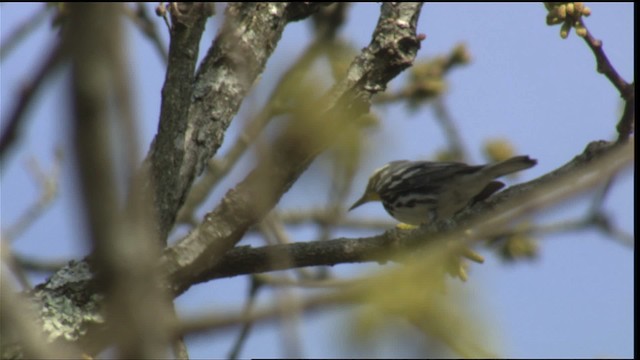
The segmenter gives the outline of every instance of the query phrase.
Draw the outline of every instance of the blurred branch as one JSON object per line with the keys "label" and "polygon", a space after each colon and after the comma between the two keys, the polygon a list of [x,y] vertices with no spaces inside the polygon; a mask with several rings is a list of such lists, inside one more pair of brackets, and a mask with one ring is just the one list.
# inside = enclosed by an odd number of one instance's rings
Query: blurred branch
{"label": "blurred branch", "polygon": [[[2,260],[4,261],[24,290],[30,290],[32,286],[25,272],[26,271],[36,271],[53,272],[60,268],[65,264],[47,264],[34,260],[30,260],[15,254],[11,249],[9,244],[20,236],[20,235],[40,218],[53,202],[56,197],[58,190],[58,179],[63,159],[62,150],[58,148],[54,151],[55,155],[54,164],[48,174],[43,171],[38,164],[35,158],[30,158],[27,164],[32,177],[38,185],[40,190],[40,196],[38,200],[27,208],[27,210],[18,218],[14,224],[8,226],[6,230],[2,232]],[[50,265],[60,265],[55,268]]]}
{"label": "blurred branch", "polygon": [[3,61],[19,43],[42,23],[46,18],[50,11],[51,5],[45,4],[41,5],[40,9],[24,21],[10,33],[2,39],[0,49],[0,61]]}
{"label": "blurred branch", "polygon": [[448,143],[447,149],[452,161],[458,161],[467,162],[469,158],[456,124],[454,120],[450,114],[446,105],[444,102],[443,95],[439,95],[434,101],[434,110],[436,115],[436,119],[445,133],[445,137]]}
{"label": "blurred branch", "polygon": [[[351,189],[358,167],[361,162],[362,149],[361,136],[345,136],[343,141],[338,141],[328,154],[331,160],[331,167],[330,184],[328,196],[328,200],[325,206],[324,221],[317,223],[319,228],[318,240],[322,241],[330,239],[334,230],[339,222],[346,217],[343,201],[347,198]],[[319,267],[316,272],[315,278],[326,278],[330,276],[328,268],[324,267]]]}
{"label": "blurred branch", "polygon": [[588,225],[595,226],[599,230],[613,239],[617,241],[621,244],[632,249],[634,248],[635,244],[635,239],[633,235],[626,232],[614,226],[612,223],[611,217],[601,211],[589,215],[585,220]]}
{"label": "blurred branch", "polygon": [[326,7],[320,8],[312,17],[316,37],[325,41],[330,41],[336,38],[337,33],[344,24],[347,10],[351,4],[347,2],[336,2]]}
{"label": "blurred branch", "polygon": [[24,270],[20,265],[16,259],[15,255],[10,247],[8,242],[3,239],[0,239],[0,259],[1,261],[0,266],[4,265],[12,274],[15,279],[19,284],[21,286],[21,290],[24,291],[31,290],[32,286]]}
{"label": "blurred branch", "polygon": [[[288,289],[280,288],[276,291],[277,302],[280,306],[281,324],[286,358],[301,358],[299,350],[300,348],[295,323],[300,314],[296,301]],[[265,218],[258,226],[269,244],[286,244],[290,243],[288,236],[285,231],[283,225],[272,211]],[[291,268],[291,259],[284,253],[270,252],[267,254],[270,263],[274,266],[278,266],[286,268]],[[264,284],[257,278],[252,276],[252,286],[250,290],[250,296],[256,296],[258,289]],[[250,322],[246,324],[239,342],[243,336],[246,337],[251,326]],[[253,300],[251,299],[244,311],[248,314],[252,310],[253,304]],[[294,269],[303,274],[306,269]]]}
{"label": "blurred branch", "polygon": [[2,334],[1,341],[2,359],[17,358],[44,359],[53,358],[65,359],[80,358],[81,351],[68,344],[56,343],[50,343],[43,334],[36,324],[37,315],[28,304],[24,294],[19,294],[10,285],[10,281],[2,272],[0,282],[0,327]]}
{"label": "blurred branch", "polygon": [[70,261],[66,260],[46,260],[48,261],[31,258],[24,256],[14,254],[14,259],[17,265],[19,265],[23,270],[33,272],[48,273],[52,273],[59,270],[66,265]]}
{"label": "blurred branch", "polygon": [[[169,341],[167,331],[173,318],[168,296],[161,286],[156,264],[160,250],[152,232],[153,224],[150,215],[151,203],[146,200],[150,198],[142,189],[140,178],[135,177],[138,158],[132,99],[129,87],[128,61],[124,53],[122,26],[122,4],[85,4],[71,3],[69,7],[68,27],[63,39],[72,61],[73,137],[82,203],[94,249],[92,256],[98,282],[98,291],[105,295],[104,313],[111,331],[101,339],[106,343],[115,343],[117,353],[124,358],[159,358],[165,356]],[[118,200],[121,195],[116,177],[117,169],[112,142],[108,134],[114,129],[127,155],[124,159],[124,177],[130,181],[126,202],[123,207]],[[104,344],[98,342],[92,352],[98,352]]]}
{"label": "blurred branch", "polygon": [[508,230],[496,237],[489,240],[488,245],[491,247],[498,247],[499,253],[505,260],[512,261],[519,258],[530,259],[536,257],[538,251],[536,241],[532,236],[543,236],[552,234],[569,233],[586,230],[595,229],[602,231],[605,235],[609,236],[623,245],[630,248],[634,249],[634,240],[633,236],[613,227],[611,224],[609,216],[601,212],[594,213],[590,212],[584,216],[576,219],[560,221],[555,223],[547,224],[527,224],[519,225],[512,230]]}
{"label": "blurred branch", "polygon": [[137,2],[135,5],[135,9],[130,8],[129,6],[125,6],[124,9],[125,13],[137,27],[141,32],[151,43],[165,65],[167,65],[169,60],[168,57],[168,53],[166,47],[161,38],[155,23],[149,15],[147,7],[145,3]]}
{"label": "blurred branch", "polygon": [[417,62],[412,68],[406,80],[404,87],[394,93],[382,93],[376,96],[373,100],[375,104],[383,104],[400,101],[407,101],[409,105],[410,109],[416,109],[418,105],[429,101],[442,95],[447,88],[445,79],[447,74],[456,67],[468,64],[472,60],[465,44],[458,44],[447,54],[438,56]]}
{"label": "blurred branch", "polygon": [[[309,223],[323,224],[332,220],[333,216],[324,209],[311,209],[306,211],[283,211],[280,215],[282,221],[288,225],[299,225]],[[335,221],[335,226],[339,226],[344,228],[361,229],[385,230],[395,226],[397,223],[391,220],[359,219],[355,219],[347,217],[340,217]]]}
{"label": "blurred branch", "polygon": [[361,280],[353,279],[346,280],[338,279],[331,279],[313,280],[307,279],[293,280],[289,278],[280,276],[273,276],[266,274],[252,274],[252,276],[267,285],[274,287],[291,287],[315,289],[322,288],[335,288],[348,287],[356,284]]}
{"label": "blurred branch", "polygon": [[[202,332],[220,331],[248,322],[252,323],[277,320],[281,313],[280,304],[276,304],[264,309],[255,310],[248,314],[244,312],[240,314],[234,313],[229,314],[219,313],[208,316],[202,316],[196,319],[185,321],[176,328],[174,336],[184,335],[186,334],[193,335]],[[299,301],[299,307],[305,314],[317,310],[325,309],[331,306],[354,303],[360,293],[351,289],[341,289],[340,291],[326,295],[321,295],[305,300]]]}
{"label": "blurred branch", "polygon": [[[337,305],[364,304],[373,306],[375,312],[382,312],[406,319],[419,328],[426,335],[433,336],[446,344],[459,353],[469,357],[473,354],[470,350],[483,347],[467,347],[474,344],[468,332],[458,326],[462,325],[468,328],[470,324],[470,317],[459,316],[462,308],[454,305],[454,297],[441,294],[436,289],[438,283],[432,280],[438,277],[433,271],[439,256],[444,252],[439,250],[436,254],[420,254],[420,258],[408,259],[407,266],[397,267],[368,276],[348,287],[344,287],[318,296],[297,300],[301,310],[305,314]],[[196,334],[200,332],[220,331],[245,321],[260,322],[273,321],[279,314],[279,304],[252,311],[250,314],[234,312],[218,312],[189,321],[186,321],[176,329],[176,334]],[[378,315],[371,314],[367,319],[368,320]],[[488,354],[480,357],[493,357]],[[386,327],[388,322],[380,324]],[[443,246],[440,250],[447,251]]]}
{"label": "blurred branch", "polygon": [[[268,245],[284,244],[288,244],[292,243],[289,236],[286,232],[284,224],[276,211],[272,211],[265,216],[265,217],[258,226],[260,230],[265,236],[268,241]],[[290,267],[291,260],[286,254],[275,252],[274,253],[270,253],[271,261],[281,263],[275,266],[295,269],[296,273],[299,278],[313,278],[314,275],[310,269],[302,268]]]}
{"label": "blurred branch", "polygon": [[[228,356],[229,359],[237,359],[244,345],[253,326],[253,321],[249,320],[242,324],[241,330]],[[250,277],[250,286],[249,291],[243,312],[248,317],[251,312],[254,308],[256,299],[259,291],[264,283],[255,276]]]}
{"label": "blurred branch", "polygon": [[172,346],[173,352],[177,360],[188,360],[189,358],[188,350],[183,336],[179,337],[173,341]]}
{"label": "blurred branch", "polygon": [[34,72],[35,74],[31,80],[25,82],[19,93],[19,97],[14,108],[10,111],[8,120],[4,121],[5,125],[0,138],[0,168],[4,166],[7,154],[19,135],[24,118],[29,107],[38,93],[43,87],[46,81],[62,61],[62,53],[59,45],[56,44],[52,50],[47,54],[41,66]]}
{"label": "blurred branch", "polygon": [[36,182],[40,191],[40,195],[38,200],[30,206],[27,209],[18,219],[15,223],[9,226],[2,234],[5,241],[11,242],[21,235],[23,231],[30,227],[36,220],[40,218],[56,197],[58,190],[58,179],[62,163],[62,151],[58,148],[55,152],[55,158],[53,166],[48,174],[42,171],[35,158],[31,158],[28,163],[28,168],[32,177]]}

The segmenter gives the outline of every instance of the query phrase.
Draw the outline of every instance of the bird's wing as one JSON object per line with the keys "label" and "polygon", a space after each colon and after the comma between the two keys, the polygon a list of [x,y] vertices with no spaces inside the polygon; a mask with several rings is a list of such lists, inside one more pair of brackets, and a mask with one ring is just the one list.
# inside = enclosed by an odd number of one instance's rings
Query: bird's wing
{"label": "bird's wing", "polygon": [[468,174],[476,172],[481,169],[484,165],[471,166],[463,163],[455,162],[439,162],[418,161],[414,162],[400,162],[397,164],[392,164],[389,173],[390,177],[384,190],[385,193],[400,193],[414,191],[426,192],[437,191],[442,185],[447,184],[454,179],[456,175]]}

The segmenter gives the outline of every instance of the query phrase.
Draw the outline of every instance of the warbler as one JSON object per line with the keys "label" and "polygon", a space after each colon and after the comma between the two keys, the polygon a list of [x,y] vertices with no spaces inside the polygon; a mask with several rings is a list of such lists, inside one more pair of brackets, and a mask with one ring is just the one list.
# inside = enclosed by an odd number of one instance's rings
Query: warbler
{"label": "warbler", "polygon": [[471,204],[483,200],[503,187],[503,183],[494,179],[505,175],[533,167],[538,161],[527,156],[517,156],[497,163],[481,165],[469,165],[459,162],[393,161],[374,171],[361,198],[350,207],[350,211],[370,201],[381,201],[387,212],[393,217],[403,223],[417,225],[451,217]]}

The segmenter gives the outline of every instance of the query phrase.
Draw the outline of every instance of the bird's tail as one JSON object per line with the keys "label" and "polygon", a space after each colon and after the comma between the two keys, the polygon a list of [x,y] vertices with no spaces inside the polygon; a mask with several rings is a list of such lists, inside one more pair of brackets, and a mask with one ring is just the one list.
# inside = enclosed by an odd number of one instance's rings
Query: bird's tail
{"label": "bird's tail", "polygon": [[537,160],[532,159],[528,156],[517,156],[506,160],[496,163],[488,165],[481,170],[484,174],[493,179],[509,174],[526,169],[533,167],[537,164]]}

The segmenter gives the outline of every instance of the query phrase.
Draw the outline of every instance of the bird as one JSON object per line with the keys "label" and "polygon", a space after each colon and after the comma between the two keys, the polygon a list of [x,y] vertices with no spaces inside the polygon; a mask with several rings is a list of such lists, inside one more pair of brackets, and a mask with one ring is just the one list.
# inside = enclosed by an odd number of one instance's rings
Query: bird
{"label": "bird", "polygon": [[451,217],[468,206],[483,200],[504,187],[504,183],[494,179],[513,173],[530,168],[536,165],[538,161],[527,156],[516,156],[499,162],[482,165],[470,165],[459,162],[441,162],[400,160],[390,162],[375,171],[370,177],[364,194],[350,207],[349,211],[371,201],[381,201],[386,211],[397,220],[408,225],[419,225]]}

